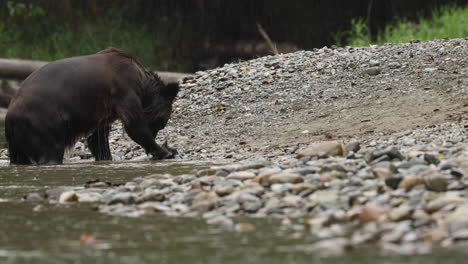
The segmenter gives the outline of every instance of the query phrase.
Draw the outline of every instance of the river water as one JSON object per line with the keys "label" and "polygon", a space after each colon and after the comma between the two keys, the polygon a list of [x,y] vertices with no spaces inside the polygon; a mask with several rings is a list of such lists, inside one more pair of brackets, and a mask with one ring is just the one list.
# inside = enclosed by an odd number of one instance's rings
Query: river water
{"label": "river water", "polygon": [[[304,249],[318,239],[305,232],[296,233],[282,230],[278,219],[235,219],[236,222],[248,222],[255,226],[255,231],[239,233],[208,224],[201,218],[179,218],[156,215],[134,218],[104,215],[94,210],[95,204],[52,204],[46,201],[23,201],[22,197],[29,193],[43,193],[46,189],[62,186],[82,187],[86,181],[98,179],[115,183],[123,183],[139,176],[144,176],[155,173],[169,173],[174,175],[205,167],[204,163],[153,162],[139,163],[86,163],[44,167],[30,166],[9,166],[7,161],[0,162],[0,263],[205,263],[254,263],[258,264],[291,263],[464,263],[466,254],[459,251],[438,250],[434,254],[423,256],[388,256],[371,247],[361,248],[341,256],[324,258]],[[87,233],[99,241],[91,246],[80,244],[80,237]]]}

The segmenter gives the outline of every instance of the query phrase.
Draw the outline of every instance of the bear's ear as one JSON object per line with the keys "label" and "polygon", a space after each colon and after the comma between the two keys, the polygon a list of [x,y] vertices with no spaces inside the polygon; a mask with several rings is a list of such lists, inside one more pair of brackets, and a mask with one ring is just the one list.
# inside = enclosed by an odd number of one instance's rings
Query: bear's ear
{"label": "bear's ear", "polygon": [[176,97],[179,91],[179,83],[175,82],[174,83],[170,83],[163,85],[160,89],[160,94],[165,97],[172,100]]}

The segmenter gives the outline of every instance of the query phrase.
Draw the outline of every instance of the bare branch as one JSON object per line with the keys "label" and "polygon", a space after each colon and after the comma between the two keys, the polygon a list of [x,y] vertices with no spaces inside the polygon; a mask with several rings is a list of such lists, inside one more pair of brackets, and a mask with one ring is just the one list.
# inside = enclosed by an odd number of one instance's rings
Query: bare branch
{"label": "bare branch", "polygon": [[265,30],[263,28],[259,23],[256,23],[258,31],[259,31],[260,35],[264,38],[274,55],[278,55],[279,53],[276,47],[269,37]]}

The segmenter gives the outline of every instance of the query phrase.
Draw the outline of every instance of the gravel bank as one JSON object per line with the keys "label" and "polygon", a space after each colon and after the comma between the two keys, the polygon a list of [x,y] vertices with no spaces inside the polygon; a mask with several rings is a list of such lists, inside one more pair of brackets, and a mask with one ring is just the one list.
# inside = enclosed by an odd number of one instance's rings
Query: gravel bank
{"label": "gravel bank", "polygon": [[[322,240],[312,245],[311,249],[336,248],[343,250],[364,244],[375,243],[388,251],[407,254],[428,253],[433,246],[448,246],[468,240],[468,117],[468,38],[355,48],[321,49],[260,58],[198,73],[190,79],[185,79],[169,126],[157,136],[159,141],[166,140],[181,152],[181,160],[218,161],[226,165],[182,175],[153,175],[145,178],[137,177],[133,181],[117,187],[101,182],[90,182],[86,186],[54,195],[58,203],[97,202],[99,211],[110,214],[132,216],[160,213],[172,216],[203,216],[209,224],[218,224],[229,230],[248,231],[253,226],[236,224],[236,216],[284,218],[282,227],[299,236],[309,231]],[[111,137],[114,160],[146,159],[142,150],[125,136],[120,124],[115,124]],[[83,143],[78,143],[71,153],[71,161],[77,161],[91,158]],[[326,247],[331,242],[335,247]]]}
{"label": "gravel bank", "polygon": [[[331,49],[327,47],[313,51],[303,51],[277,56],[270,56],[235,64],[229,64],[217,69],[197,73],[194,77],[183,82],[181,92],[175,104],[173,116],[168,125],[157,138],[161,142],[166,140],[182,153],[182,159],[199,160],[240,161],[265,158],[275,160],[287,159],[298,149],[312,142],[336,139],[362,141],[405,130],[422,128],[447,122],[457,122],[466,119],[468,108],[468,39],[455,39],[355,48]],[[144,152],[124,135],[118,123],[114,128],[111,141],[115,159],[144,159]],[[88,151],[81,145],[81,151]]]}

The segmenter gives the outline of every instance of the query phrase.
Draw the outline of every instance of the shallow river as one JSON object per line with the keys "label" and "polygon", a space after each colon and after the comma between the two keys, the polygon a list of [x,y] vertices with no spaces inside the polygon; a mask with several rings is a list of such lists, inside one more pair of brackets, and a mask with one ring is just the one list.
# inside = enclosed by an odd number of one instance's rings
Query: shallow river
{"label": "shallow river", "polygon": [[[142,163],[115,163],[73,164],[51,167],[24,167],[8,166],[8,161],[0,161],[0,263],[205,263],[254,263],[258,264],[291,263],[464,263],[466,254],[459,251],[439,251],[429,256],[408,257],[383,255],[372,247],[359,249],[340,257],[322,258],[303,249],[317,239],[310,234],[283,232],[277,219],[235,219],[236,222],[249,222],[255,226],[255,230],[251,232],[238,233],[207,224],[201,218],[177,218],[158,215],[133,218],[104,215],[93,210],[94,204],[75,204],[63,205],[21,200],[24,195],[34,192],[43,193],[46,189],[61,186],[79,187],[89,180],[98,179],[115,183],[122,183],[135,177],[164,172],[174,174],[189,172],[193,169],[208,166],[203,164],[164,162]],[[89,233],[100,242],[94,246],[80,245],[80,238],[84,233]]]}

